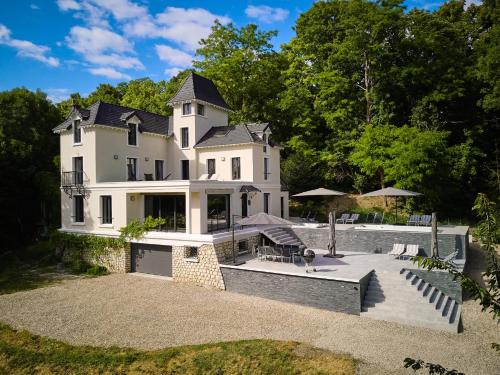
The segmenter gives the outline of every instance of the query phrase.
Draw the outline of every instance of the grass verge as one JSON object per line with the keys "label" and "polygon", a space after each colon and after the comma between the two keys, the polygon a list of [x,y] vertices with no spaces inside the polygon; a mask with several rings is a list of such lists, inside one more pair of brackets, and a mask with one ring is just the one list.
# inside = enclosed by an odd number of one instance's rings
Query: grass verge
{"label": "grass verge", "polygon": [[32,373],[55,374],[98,374],[107,373],[112,374],[146,373],[179,374],[341,374],[346,375],[355,373],[356,363],[350,356],[336,354],[298,343],[268,340],[250,340],[200,345],[176,347],[152,351],[143,351],[118,347],[106,348],[83,346],[74,346],[55,340],[46,338],[23,331],[18,331],[0,323],[0,374],[17,374]]}

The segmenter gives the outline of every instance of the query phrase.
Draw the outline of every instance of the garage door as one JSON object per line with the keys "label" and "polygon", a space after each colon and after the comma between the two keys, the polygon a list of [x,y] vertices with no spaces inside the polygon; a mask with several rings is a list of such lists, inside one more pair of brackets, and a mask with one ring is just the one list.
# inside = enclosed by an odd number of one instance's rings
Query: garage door
{"label": "garage door", "polygon": [[153,245],[132,243],[131,268],[132,272],[137,272],[172,277],[172,247],[170,246]]}

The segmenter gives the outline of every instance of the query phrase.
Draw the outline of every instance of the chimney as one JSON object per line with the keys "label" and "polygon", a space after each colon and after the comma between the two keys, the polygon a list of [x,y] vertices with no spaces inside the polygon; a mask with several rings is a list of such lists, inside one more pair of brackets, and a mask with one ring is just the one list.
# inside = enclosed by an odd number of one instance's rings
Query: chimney
{"label": "chimney", "polygon": [[81,107],[78,103],[78,99],[74,97],[72,97],[71,107],[70,105],[70,107],[71,111],[75,110],[79,110]]}

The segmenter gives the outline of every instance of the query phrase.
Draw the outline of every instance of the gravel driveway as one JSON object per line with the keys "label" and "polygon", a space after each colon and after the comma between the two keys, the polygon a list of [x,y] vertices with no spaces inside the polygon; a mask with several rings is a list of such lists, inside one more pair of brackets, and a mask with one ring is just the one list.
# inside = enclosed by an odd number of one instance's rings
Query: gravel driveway
{"label": "gravel driveway", "polygon": [[71,280],[55,286],[7,295],[0,296],[0,320],[15,327],[74,344],[85,344],[99,346],[125,346],[139,348],[156,348],[179,345],[254,338],[264,338],[300,341],[339,352],[347,352],[366,363],[361,369],[363,373],[400,373],[404,357],[417,357],[471,374],[500,374],[500,358],[490,347],[491,342],[500,342],[498,326],[480,310],[474,302],[466,302],[464,309],[465,332],[459,335],[406,326],[253,297],[212,290],[165,280],[129,275],[111,275],[93,279]]}

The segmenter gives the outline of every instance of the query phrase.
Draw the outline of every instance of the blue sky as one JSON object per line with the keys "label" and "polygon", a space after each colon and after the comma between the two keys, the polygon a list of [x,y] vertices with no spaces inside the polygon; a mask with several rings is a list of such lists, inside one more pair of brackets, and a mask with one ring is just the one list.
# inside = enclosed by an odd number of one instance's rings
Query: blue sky
{"label": "blue sky", "polygon": [[[54,102],[67,98],[71,92],[79,92],[83,95],[90,93],[98,84],[107,82],[115,84],[121,81],[148,76],[155,80],[167,79],[180,69],[188,68],[199,39],[208,35],[211,25],[216,18],[224,23],[233,22],[237,27],[252,22],[266,30],[275,29],[280,33],[274,41],[277,46],[293,37],[292,27],[299,14],[311,6],[313,0],[213,1],[186,0],[182,1],[154,0],[16,0],[3,2],[0,17],[0,91],[20,86],[45,91]],[[406,0],[407,8],[417,7],[432,10],[443,2],[436,0]]]}

